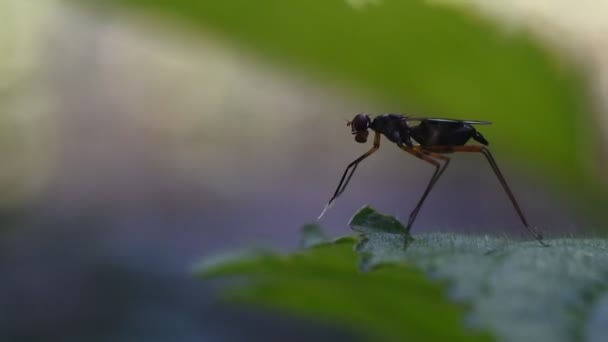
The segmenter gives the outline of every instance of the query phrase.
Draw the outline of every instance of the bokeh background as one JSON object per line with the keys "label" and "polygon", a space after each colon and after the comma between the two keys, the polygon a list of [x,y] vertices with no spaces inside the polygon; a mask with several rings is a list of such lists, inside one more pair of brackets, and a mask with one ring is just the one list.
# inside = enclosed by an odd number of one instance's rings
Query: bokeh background
{"label": "bokeh background", "polygon": [[[136,1],[113,2],[0,0],[0,150],[3,156],[0,176],[0,339],[10,341],[148,341],[241,340],[255,335],[265,340],[297,335],[301,340],[349,338],[349,334],[318,322],[305,322],[258,310],[221,305],[212,296],[213,285],[192,278],[191,267],[203,257],[245,245],[268,245],[285,249],[296,247],[300,225],[314,221],[333,191],[345,166],[369,147],[356,144],[344,122],[358,113],[404,112],[419,115],[494,121],[494,125],[480,127],[531,223],[550,236],[604,235],[608,133],[605,98],[608,90],[608,7],[597,2],[539,1],[510,0],[492,3],[477,1],[337,1],[254,2]],[[486,162],[478,155],[458,155],[431,195],[416,221],[415,232],[446,231],[526,237],[513,210]],[[403,219],[414,206],[433,170],[385,142],[379,152],[360,166],[349,188],[320,223],[334,236],[349,234],[348,218],[365,203]]]}

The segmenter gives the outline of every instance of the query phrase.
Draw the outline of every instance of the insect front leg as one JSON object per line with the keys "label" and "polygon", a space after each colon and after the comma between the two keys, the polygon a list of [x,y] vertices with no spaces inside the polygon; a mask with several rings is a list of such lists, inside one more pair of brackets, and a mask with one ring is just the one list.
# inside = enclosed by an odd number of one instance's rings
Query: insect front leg
{"label": "insect front leg", "polygon": [[379,149],[380,143],[380,133],[375,132],[374,140],[374,144],[372,148],[364,154],[356,159],[347,166],[333,195],[317,219],[321,219],[322,217],[329,208],[334,200],[338,198],[342,194],[346,188],[359,164],[359,163]]}

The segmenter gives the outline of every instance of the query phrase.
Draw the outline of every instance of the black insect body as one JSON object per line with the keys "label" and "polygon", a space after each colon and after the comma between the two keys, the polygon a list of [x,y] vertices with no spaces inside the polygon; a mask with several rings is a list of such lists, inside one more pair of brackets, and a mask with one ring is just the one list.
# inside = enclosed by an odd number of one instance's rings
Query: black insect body
{"label": "black insect body", "polygon": [[[410,215],[406,229],[408,233],[421,207],[432,188],[448,166],[451,159],[444,154],[458,152],[481,153],[486,158],[507,194],[524,226],[534,237],[541,244],[546,246],[542,240],[542,235],[533,228],[529,226],[516,200],[488,148],[488,141],[475,129],[474,125],[488,125],[492,123],[486,121],[458,120],[435,118],[416,118],[395,114],[386,114],[377,116],[372,120],[368,115],[358,114],[347,125],[351,127],[351,131],[358,143],[366,143],[370,128],[374,133],[374,139],[372,148],[347,166],[332,197],[319,217],[320,219],[335,199],[343,193],[360,162],[372,154],[379,148],[382,134],[402,150],[434,166],[435,170],[422,196]],[[466,145],[472,139],[483,145]],[[411,126],[410,122],[417,122],[417,125]]]}
{"label": "black insect body", "polygon": [[413,139],[422,146],[461,146],[468,142],[471,138],[482,144],[487,146],[488,142],[471,124],[464,121],[459,122],[449,121],[438,121],[431,119],[426,119],[421,121],[419,125],[410,128],[410,133]]}

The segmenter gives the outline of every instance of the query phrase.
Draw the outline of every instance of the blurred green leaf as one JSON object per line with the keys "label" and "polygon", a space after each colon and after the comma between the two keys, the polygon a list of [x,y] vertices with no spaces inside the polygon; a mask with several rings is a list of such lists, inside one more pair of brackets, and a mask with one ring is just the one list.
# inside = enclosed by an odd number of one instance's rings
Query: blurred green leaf
{"label": "blurred green leaf", "polygon": [[318,225],[314,224],[308,224],[302,227],[302,231],[300,243],[301,248],[309,248],[329,242],[328,238]]}
{"label": "blurred green leaf", "polygon": [[426,279],[422,273],[411,267],[403,265],[392,265],[367,273],[358,272],[356,264],[356,255],[353,251],[354,239],[344,238],[331,243],[317,245],[310,249],[285,256],[267,252],[236,258],[226,258],[203,263],[197,271],[205,277],[231,277],[244,278],[225,293],[230,299],[247,302],[307,315],[319,319],[329,319],[360,332],[364,336],[373,340],[380,338],[392,340],[475,341],[489,340],[484,336],[472,334],[463,327],[463,307],[446,301],[443,287]]}
{"label": "blurred green leaf", "polygon": [[[210,277],[242,276],[243,280],[229,293],[232,298],[317,317],[332,319],[379,336],[400,340],[483,339],[480,335],[470,335],[462,330],[462,307],[446,302],[440,282],[449,284],[449,297],[456,303],[467,303],[470,309],[467,319],[468,325],[480,330],[490,331],[501,341],[598,341],[608,333],[606,322],[608,307],[608,239],[557,239],[550,241],[551,247],[543,247],[535,241],[517,242],[509,239],[451,234],[425,234],[412,239],[401,230],[403,226],[393,217],[382,215],[366,206],[352,218],[351,227],[360,234],[355,249],[364,256],[358,259],[353,252],[354,238],[344,238],[332,243],[318,244],[311,249],[284,256],[268,252],[227,262],[208,264],[200,269],[201,274]],[[368,272],[357,271],[358,264]],[[304,232],[312,232],[319,228],[308,228]],[[411,265],[424,271],[425,277]]]}
{"label": "blurred green leaf", "polygon": [[[177,0],[117,0],[104,2],[141,9],[179,18],[234,39],[272,59],[317,72],[321,75],[371,90],[393,105],[380,108],[361,108],[375,112],[409,112],[424,115],[494,121],[494,126],[483,128],[492,145],[529,165],[544,170],[553,180],[570,185],[576,190],[593,189],[583,170],[581,129],[577,126],[590,116],[578,73],[556,59],[526,33],[512,30],[507,32],[496,25],[476,16],[465,7],[448,6],[421,0],[389,0],[375,1],[365,6],[359,2],[339,0],[239,0],[217,1]],[[586,137],[596,135],[586,127]],[[346,113],[326,113],[342,116]]]}

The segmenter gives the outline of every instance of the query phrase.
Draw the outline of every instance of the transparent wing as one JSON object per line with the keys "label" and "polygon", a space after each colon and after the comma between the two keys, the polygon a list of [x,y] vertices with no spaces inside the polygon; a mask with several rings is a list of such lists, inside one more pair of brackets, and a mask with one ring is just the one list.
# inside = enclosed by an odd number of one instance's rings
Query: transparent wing
{"label": "transparent wing", "polygon": [[409,121],[418,121],[423,122],[421,121],[434,122],[459,122],[468,124],[479,125],[489,125],[492,123],[488,121],[468,120],[447,119],[445,118],[423,118],[411,117],[407,117],[406,120]]}

